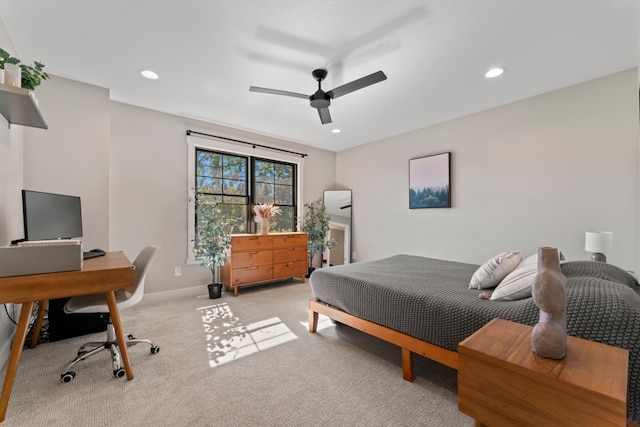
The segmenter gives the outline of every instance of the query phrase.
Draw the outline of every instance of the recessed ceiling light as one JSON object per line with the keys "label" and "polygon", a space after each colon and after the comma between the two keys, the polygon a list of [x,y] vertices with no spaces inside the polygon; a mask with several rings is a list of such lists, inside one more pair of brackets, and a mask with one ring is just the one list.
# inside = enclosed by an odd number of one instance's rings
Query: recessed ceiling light
{"label": "recessed ceiling light", "polygon": [[495,67],[486,72],[485,77],[488,78],[494,78],[499,76],[503,74],[505,70],[504,67]]}
{"label": "recessed ceiling light", "polygon": [[143,77],[154,80],[159,78],[158,74],[150,70],[141,70],[140,72]]}
{"label": "recessed ceiling light", "polygon": [[331,132],[335,134],[341,133],[342,132],[341,129],[336,129],[338,128],[334,129]]}

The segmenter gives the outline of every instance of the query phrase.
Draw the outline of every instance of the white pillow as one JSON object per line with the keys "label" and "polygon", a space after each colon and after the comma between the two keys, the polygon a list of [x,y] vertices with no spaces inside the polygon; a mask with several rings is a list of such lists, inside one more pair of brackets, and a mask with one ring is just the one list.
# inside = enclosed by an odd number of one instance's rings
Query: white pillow
{"label": "white pillow", "polygon": [[538,271],[538,255],[537,253],[528,257],[521,262],[518,267],[506,276],[494,290],[490,298],[491,300],[504,301],[512,301],[531,297],[531,287]]}
{"label": "white pillow", "polygon": [[469,289],[482,289],[494,287],[520,264],[522,260],[521,252],[517,251],[510,251],[508,252],[503,252],[490,259],[480,266],[473,275],[469,284]]}

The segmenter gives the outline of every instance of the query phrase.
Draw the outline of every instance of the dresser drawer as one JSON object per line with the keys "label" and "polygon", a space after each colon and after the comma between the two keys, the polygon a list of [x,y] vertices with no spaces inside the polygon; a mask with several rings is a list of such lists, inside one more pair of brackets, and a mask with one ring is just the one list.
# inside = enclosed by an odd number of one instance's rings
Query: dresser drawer
{"label": "dresser drawer", "polygon": [[299,261],[277,264],[274,265],[274,278],[279,278],[300,276],[304,275],[308,272],[307,261]]}
{"label": "dresser drawer", "polygon": [[298,246],[307,246],[307,234],[285,234],[283,235],[273,235],[273,247],[276,248]]}
{"label": "dresser drawer", "polygon": [[299,246],[297,247],[286,248],[278,249],[274,249],[273,253],[274,263],[282,263],[298,261],[307,261],[307,246]]}
{"label": "dresser drawer", "polygon": [[248,250],[250,251],[236,252],[231,253],[231,262],[233,268],[241,268],[264,265],[271,265],[273,262],[273,251],[269,250]]}
{"label": "dresser drawer", "polygon": [[242,284],[256,282],[273,279],[273,265],[264,265],[266,266],[261,266],[242,268],[233,268],[233,275],[232,286]]}
{"label": "dresser drawer", "polygon": [[270,236],[232,236],[232,252],[239,251],[247,250],[268,249],[272,249],[273,245],[273,238]]}

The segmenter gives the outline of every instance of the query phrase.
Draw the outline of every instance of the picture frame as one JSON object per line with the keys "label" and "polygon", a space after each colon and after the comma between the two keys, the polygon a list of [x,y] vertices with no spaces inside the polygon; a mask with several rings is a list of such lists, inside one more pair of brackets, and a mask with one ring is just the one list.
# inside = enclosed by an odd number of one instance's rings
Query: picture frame
{"label": "picture frame", "polygon": [[451,156],[451,152],[447,152],[411,159],[409,161],[409,209],[435,208],[451,208],[450,174]]}

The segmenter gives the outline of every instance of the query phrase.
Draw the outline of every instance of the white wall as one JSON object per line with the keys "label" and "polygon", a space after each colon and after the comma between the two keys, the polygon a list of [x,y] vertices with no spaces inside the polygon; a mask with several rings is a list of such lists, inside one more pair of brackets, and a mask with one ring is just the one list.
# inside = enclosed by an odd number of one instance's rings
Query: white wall
{"label": "white wall", "polygon": [[[638,158],[639,117],[638,104],[638,70],[634,69],[602,78],[341,152],[337,156],[337,183],[353,190],[353,226],[354,248],[358,261],[370,260],[398,253],[406,253],[479,264],[499,252],[506,250],[521,250],[526,255],[534,253],[540,245],[560,247],[568,260],[588,259],[589,254],[584,251],[584,235],[586,230],[605,230],[614,232],[614,252],[607,255],[610,262],[627,269],[639,270],[638,242],[639,194]],[[408,159],[447,151],[452,152],[452,209],[408,209]]]}
{"label": "white wall", "polygon": [[[12,125],[10,130],[7,121],[0,115],[0,247],[9,244],[11,240],[23,238],[22,211],[21,202],[23,149],[23,131],[22,126]],[[7,310],[10,314],[12,320],[7,316],[3,307],[0,314],[0,369],[8,359],[11,349],[11,344],[16,328],[12,321],[18,322],[20,305],[7,304]]]}
{"label": "white wall", "polygon": [[110,106],[109,93],[107,89],[53,76],[52,79],[44,81],[35,91],[41,111],[49,129],[25,128],[24,159],[24,185],[25,189],[78,196],[81,197],[83,220],[83,242],[85,250],[96,248],[109,249],[108,231],[109,221],[108,215],[109,205],[109,142]]}
{"label": "white wall", "polygon": [[0,246],[9,244],[13,240],[24,238],[22,215],[21,192],[23,185],[23,127],[19,125],[9,125],[5,118],[0,115]]}
{"label": "white wall", "polygon": [[[131,259],[146,244],[156,244],[162,247],[149,273],[146,291],[150,293],[201,286],[202,293],[206,292],[204,285],[211,282],[210,272],[199,265],[186,265],[187,251],[187,152],[186,129],[258,143],[308,154],[304,162],[303,193],[305,202],[321,197],[323,190],[335,182],[335,153],[286,142],[120,103],[114,101],[111,105],[110,198],[110,249],[123,249]],[[174,277],[175,266],[182,268],[182,277]]]}
{"label": "white wall", "polygon": [[[11,240],[21,239],[23,235],[21,196],[20,192],[23,184],[23,127],[18,125],[9,125],[5,118],[0,115],[0,247],[9,244]],[[0,366],[4,365],[9,356],[11,348],[11,341],[15,332],[15,326],[3,310],[0,314]],[[0,45],[14,56],[18,56],[11,40],[2,21],[0,19]],[[11,315],[13,320],[17,321],[19,314],[19,305],[7,304],[7,310]]]}

